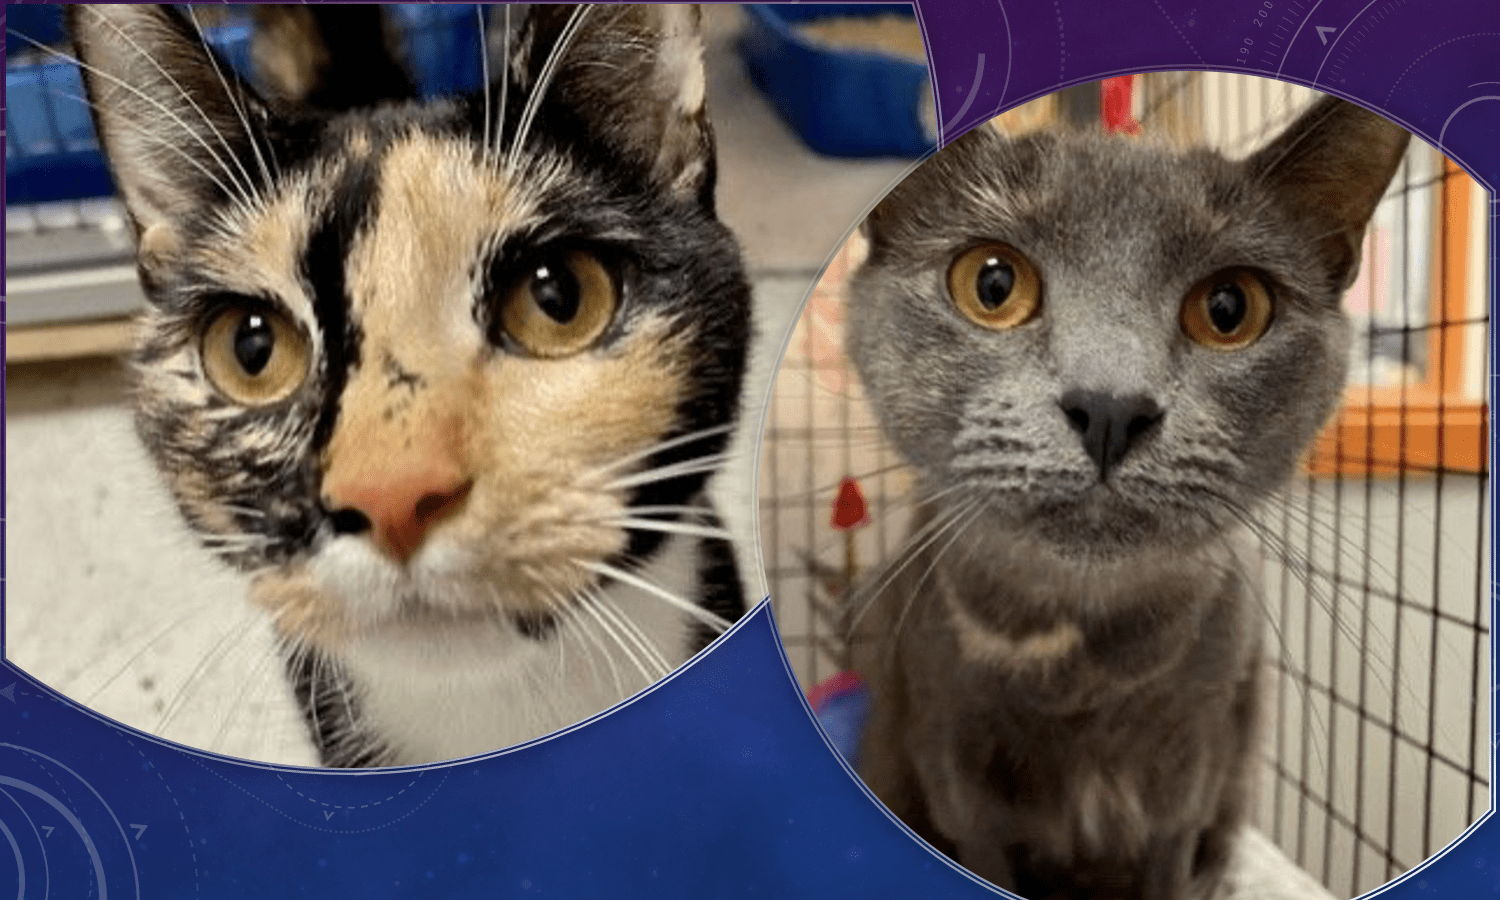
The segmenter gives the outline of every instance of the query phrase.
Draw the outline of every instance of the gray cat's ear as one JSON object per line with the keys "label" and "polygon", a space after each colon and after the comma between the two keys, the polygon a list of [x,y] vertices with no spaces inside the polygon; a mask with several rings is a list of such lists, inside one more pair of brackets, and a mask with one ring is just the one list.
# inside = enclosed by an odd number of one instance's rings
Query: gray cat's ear
{"label": "gray cat's ear", "polygon": [[250,121],[264,121],[263,106],[223,63],[206,52],[197,26],[169,7],[121,5],[67,6],[67,26],[75,44],[99,137],[140,240],[141,265],[150,270],[177,246],[182,222],[212,202],[228,199],[250,202],[266,170],[258,160]]}
{"label": "gray cat's ear", "polygon": [[1352,284],[1358,272],[1364,230],[1386,188],[1400,164],[1411,135],[1407,131],[1377,115],[1333,96],[1325,96],[1294,121],[1278,138],[1244,162],[1251,176],[1267,186],[1283,205],[1314,226],[1333,282],[1343,289]]}
{"label": "gray cat's ear", "polygon": [[540,85],[565,106],[576,111],[594,137],[643,165],[655,183],[684,198],[701,199],[711,206],[714,174],[712,134],[705,111],[705,79],[699,7],[692,5],[617,5],[561,6],[533,5],[516,57],[525,86],[535,91],[548,68],[555,67],[550,85]]}

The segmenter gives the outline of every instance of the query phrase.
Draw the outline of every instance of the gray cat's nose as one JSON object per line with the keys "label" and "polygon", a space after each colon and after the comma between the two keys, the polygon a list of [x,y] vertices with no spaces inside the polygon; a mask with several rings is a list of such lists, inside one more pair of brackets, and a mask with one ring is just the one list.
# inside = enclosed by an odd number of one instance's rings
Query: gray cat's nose
{"label": "gray cat's nose", "polygon": [[1074,431],[1078,434],[1086,452],[1099,468],[1101,482],[1106,480],[1109,474],[1144,435],[1160,422],[1164,413],[1152,398],[1142,395],[1121,398],[1100,392],[1073,390],[1061,397],[1060,405]]}

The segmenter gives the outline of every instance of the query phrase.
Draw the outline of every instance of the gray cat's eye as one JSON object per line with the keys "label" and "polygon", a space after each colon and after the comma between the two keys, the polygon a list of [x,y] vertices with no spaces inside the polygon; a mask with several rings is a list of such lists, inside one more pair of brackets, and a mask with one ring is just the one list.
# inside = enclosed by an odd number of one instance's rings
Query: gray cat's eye
{"label": "gray cat's eye", "polygon": [[1263,281],[1254,272],[1244,269],[1230,269],[1216,273],[1194,286],[1185,299],[1181,313],[1181,321],[1185,333],[1198,344],[1215,350],[1230,351],[1248,347],[1260,338],[1270,326],[1274,310],[1270,293]]}
{"label": "gray cat's eye", "polygon": [[947,281],[950,296],[960,311],[973,322],[991,330],[1004,330],[1023,324],[1033,318],[1040,307],[1040,279],[1030,261],[1018,250],[1005,244],[991,243],[976,246],[960,254],[949,268]]}
{"label": "gray cat's eye", "polygon": [[285,399],[305,381],[309,366],[309,343],[298,326],[284,314],[257,303],[235,303],[217,313],[204,330],[200,350],[204,372],[219,392],[232,401],[251,406],[261,406]]}

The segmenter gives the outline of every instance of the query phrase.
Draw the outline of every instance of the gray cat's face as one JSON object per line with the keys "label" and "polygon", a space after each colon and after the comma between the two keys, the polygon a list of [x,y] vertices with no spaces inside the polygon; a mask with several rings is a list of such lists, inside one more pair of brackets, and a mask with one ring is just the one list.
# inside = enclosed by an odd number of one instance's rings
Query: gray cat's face
{"label": "gray cat's face", "polygon": [[926,492],[984,499],[987,514],[968,530],[994,529],[1001,540],[1023,535],[1067,558],[1110,559],[1151,547],[1194,545],[1232,525],[1287,477],[1340,398],[1350,336],[1339,298],[1354,275],[1361,232],[1405,147],[1405,132],[1347,104],[1321,103],[1268,149],[1238,165],[1206,151],[1179,156],[1123,140],[1045,135],[1010,141],[982,127],[942,151],[894,190],[868,219],[871,254],[850,287],[850,351],[888,436],[919,472]]}

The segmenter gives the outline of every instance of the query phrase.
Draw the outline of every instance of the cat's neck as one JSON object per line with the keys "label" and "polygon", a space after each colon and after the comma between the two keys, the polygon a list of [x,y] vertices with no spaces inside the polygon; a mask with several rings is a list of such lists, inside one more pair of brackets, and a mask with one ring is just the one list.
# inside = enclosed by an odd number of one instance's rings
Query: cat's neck
{"label": "cat's neck", "polygon": [[[542,640],[497,622],[417,630],[394,627],[364,635],[342,647],[336,662],[348,679],[351,703],[335,705],[334,712],[348,717],[331,761],[372,744],[381,764],[412,764],[460,757],[532,740],[595,715],[646,686],[662,674],[645,661],[647,643],[673,668],[687,660],[698,645],[696,620],[645,591],[617,581],[601,591],[603,604],[562,617]],[[672,535],[637,575],[678,595],[693,596],[703,578],[702,538]],[[621,633],[620,619],[629,619],[636,629],[630,637]]]}

